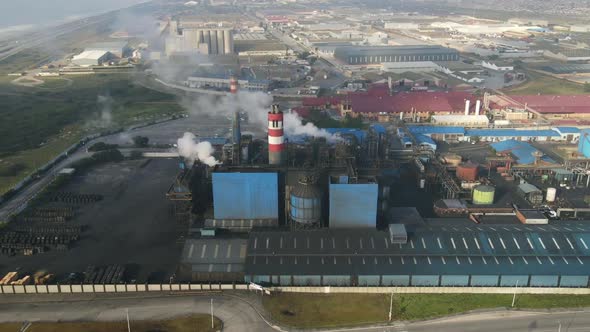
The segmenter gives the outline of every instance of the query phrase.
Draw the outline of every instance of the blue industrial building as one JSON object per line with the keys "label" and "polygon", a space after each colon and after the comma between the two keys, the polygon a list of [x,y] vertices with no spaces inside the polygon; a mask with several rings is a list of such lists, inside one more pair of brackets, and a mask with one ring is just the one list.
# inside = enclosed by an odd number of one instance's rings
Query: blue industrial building
{"label": "blue industrial building", "polygon": [[[490,144],[492,148],[498,152],[503,153],[511,153],[517,160],[518,164],[532,164],[535,162],[535,158],[534,154],[539,151],[527,142],[512,140],[508,140],[494,143]],[[547,156],[543,155],[539,160],[549,163],[556,163],[554,160]]]}
{"label": "blue industrial building", "polygon": [[584,156],[586,158],[590,158],[590,130],[583,130],[580,135],[580,137],[578,147],[578,152]]}
{"label": "blue industrial building", "polygon": [[213,189],[214,213],[214,219],[278,219],[278,173],[220,173],[212,173]]}
{"label": "blue industrial building", "polygon": [[361,227],[372,228],[376,228],[377,216],[378,194],[378,183],[348,183],[348,177],[334,177],[329,185],[329,228],[348,228],[352,227],[357,228]]}
{"label": "blue industrial building", "polygon": [[426,224],[420,225],[410,233],[406,243],[397,243],[390,232],[365,229],[327,229],[311,231],[255,231],[250,233],[245,264],[245,281],[278,285],[383,286],[477,286],[568,287],[588,287],[590,272],[590,225],[576,223],[562,222],[558,225],[515,225],[474,224],[468,222],[460,225],[446,223],[442,225]]}

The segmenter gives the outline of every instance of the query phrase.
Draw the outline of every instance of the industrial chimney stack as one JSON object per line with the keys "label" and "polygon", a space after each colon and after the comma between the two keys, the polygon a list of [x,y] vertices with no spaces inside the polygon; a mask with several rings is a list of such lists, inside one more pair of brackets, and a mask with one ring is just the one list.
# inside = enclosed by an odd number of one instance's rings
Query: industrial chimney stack
{"label": "industrial chimney stack", "polygon": [[283,112],[279,108],[279,104],[273,104],[272,109],[268,114],[268,137],[269,165],[282,165],[284,158],[284,142],[283,119]]}
{"label": "industrial chimney stack", "polygon": [[469,115],[470,107],[470,100],[466,100],[465,105],[465,115]]}
{"label": "industrial chimney stack", "polygon": [[231,76],[230,79],[230,93],[235,94],[238,92],[238,81],[236,77],[235,76]]}
{"label": "industrial chimney stack", "polygon": [[476,106],[475,115],[480,115],[481,107],[481,100],[477,100],[476,102]]}

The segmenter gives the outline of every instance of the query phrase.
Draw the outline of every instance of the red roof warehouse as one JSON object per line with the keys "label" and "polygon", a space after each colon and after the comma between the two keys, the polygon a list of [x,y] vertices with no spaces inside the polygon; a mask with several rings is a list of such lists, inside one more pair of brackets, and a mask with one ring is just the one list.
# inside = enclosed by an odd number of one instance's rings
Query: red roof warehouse
{"label": "red roof warehouse", "polygon": [[372,118],[376,118],[380,116],[387,115],[398,114],[404,111],[404,114],[415,113],[418,118],[427,118],[431,113],[440,114],[463,114],[466,100],[471,100],[470,107],[470,112],[474,114],[477,97],[467,92],[452,91],[450,92],[428,92],[424,91],[416,92],[403,92],[390,95],[388,90],[377,88],[373,88],[366,92],[352,92],[342,96],[311,98],[307,98],[303,100],[303,106],[312,109],[331,107],[340,109],[342,113],[350,113],[354,116],[361,115]]}

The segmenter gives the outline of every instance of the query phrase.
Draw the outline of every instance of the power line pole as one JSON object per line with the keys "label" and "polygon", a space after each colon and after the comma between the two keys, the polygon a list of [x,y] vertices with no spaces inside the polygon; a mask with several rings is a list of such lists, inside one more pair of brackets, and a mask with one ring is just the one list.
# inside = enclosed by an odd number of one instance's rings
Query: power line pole
{"label": "power line pole", "polygon": [[513,296],[512,303],[511,307],[514,307],[515,303],[516,296],[516,292],[518,287],[518,284],[519,280],[517,279],[515,287]]}
{"label": "power line pole", "polygon": [[210,307],[211,311],[211,328],[214,329],[214,324],[213,307],[213,300],[211,297],[211,302],[209,303],[211,303]]}
{"label": "power line pole", "polygon": [[128,332],[131,332],[130,325],[129,315],[128,308],[126,308],[126,316],[127,324]]}
{"label": "power line pole", "polygon": [[393,291],[390,296],[390,300],[389,315],[389,321],[393,320],[392,319],[392,309],[393,295]]}

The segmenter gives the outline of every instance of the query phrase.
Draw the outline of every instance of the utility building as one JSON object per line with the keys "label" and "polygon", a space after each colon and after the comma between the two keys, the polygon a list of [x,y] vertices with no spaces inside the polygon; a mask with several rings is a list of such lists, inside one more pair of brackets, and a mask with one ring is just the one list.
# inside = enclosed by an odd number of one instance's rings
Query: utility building
{"label": "utility building", "polygon": [[329,199],[330,203],[329,212],[329,228],[375,228],[376,224],[378,204],[378,184],[371,179],[355,182],[351,181],[350,176],[339,176],[337,177],[331,177],[331,181],[329,187]]}
{"label": "utility building", "polygon": [[213,187],[214,215],[214,219],[237,219],[244,220],[261,219],[270,220],[268,219],[278,220],[278,177],[277,173],[212,173]]}
{"label": "utility building", "polygon": [[459,54],[457,50],[435,45],[413,45],[411,46],[349,46],[339,47],[334,50],[334,57],[350,65],[356,65],[379,64],[387,62],[409,62],[432,61],[459,61]]}

